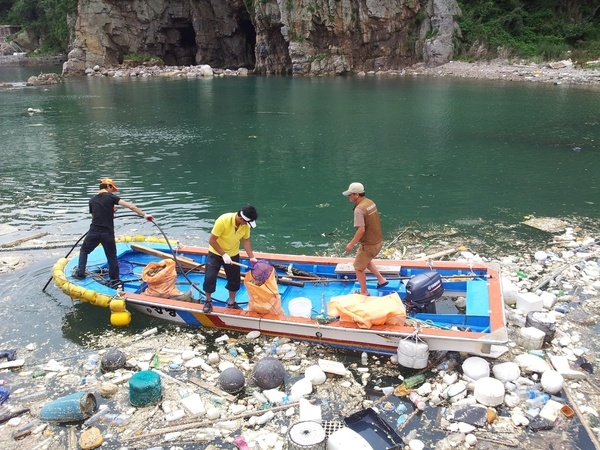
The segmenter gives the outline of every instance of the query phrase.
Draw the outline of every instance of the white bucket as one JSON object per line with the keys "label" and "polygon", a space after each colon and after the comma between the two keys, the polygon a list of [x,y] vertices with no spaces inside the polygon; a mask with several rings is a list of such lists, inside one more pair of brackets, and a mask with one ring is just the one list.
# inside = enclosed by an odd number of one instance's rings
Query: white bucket
{"label": "white bucket", "polygon": [[326,434],[321,424],[310,421],[306,421],[297,423],[290,428],[288,432],[288,450],[326,450]]}
{"label": "white bucket", "polygon": [[290,300],[288,307],[290,315],[295,317],[299,317],[310,318],[312,311],[312,303],[310,299],[305,297],[298,297]]}

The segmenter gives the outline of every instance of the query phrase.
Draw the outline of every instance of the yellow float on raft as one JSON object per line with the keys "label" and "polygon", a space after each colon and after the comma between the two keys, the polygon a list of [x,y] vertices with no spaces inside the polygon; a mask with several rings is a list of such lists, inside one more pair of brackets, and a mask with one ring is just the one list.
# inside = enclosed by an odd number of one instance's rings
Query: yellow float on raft
{"label": "yellow float on raft", "polygon": [[[96,306],[106,307],[110,307],[111,311],[111,316],[110,321],[113,326],[125,326],[130,324],[131,320],[131,315],[126,308],[126,303],[124,299],[98,293],[98,292],[75,285],[69,281],[64,271],[69,259],[65,258],[60,258],[54,265],[52,269],[52,275],[55,285],[71,298],[87,302]],[[141,235],[124,236],[114,239],[117,243],[140,242],[163,243],[167,243],[167,239]],[[176,245],[178,241],[168,241],[172,244]]]}

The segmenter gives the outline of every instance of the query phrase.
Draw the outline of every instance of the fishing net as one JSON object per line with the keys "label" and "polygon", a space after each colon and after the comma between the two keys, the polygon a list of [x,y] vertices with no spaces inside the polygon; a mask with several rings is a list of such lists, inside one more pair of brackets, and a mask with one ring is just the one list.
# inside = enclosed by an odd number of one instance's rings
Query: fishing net
{"label": "fishing net", "polygon": [[273,266],[267,261],[258,261],[251,270],[252,274],[255,284],[259,285],[259,283],[263,283],[268,280],[270,276],[274,270]]}
{"label": "fishing net", "polygon": [[133,265],[129,261],[123,260],[119,260],[118,262],[119,272],[120,276],[127,275],[132,275],[133,273]]}

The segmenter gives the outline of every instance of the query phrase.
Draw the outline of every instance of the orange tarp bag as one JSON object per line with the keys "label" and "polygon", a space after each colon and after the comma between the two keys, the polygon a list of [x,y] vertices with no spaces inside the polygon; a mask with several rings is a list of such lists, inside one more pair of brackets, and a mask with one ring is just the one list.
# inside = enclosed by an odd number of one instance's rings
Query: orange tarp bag
{"label": "orange tarp bag", "polygon": [[256,263],[253,269],[247,272],[244,278],[244,284],[249,296],[249,310],[263,314],[274,314],[283,315],[284,313],[281,303],[281,298],[278,289],[276,273],[273,267],[268,263],[260,261]]}
{"label": "orange tarp bag", "polygon": [[341,321],[355,322],[361,328],[370,328],[374,325],[404,325],[406,318],[406,309],[400,297],[396,292],[383,297],[367,296],[359,294],[355,294],[333,297],[328,303],[328,315],[335,317],[339,316]]}
{"label": "orange tarp bag", "polygon": [[142,279],[149,285],[142,294],[163,298],[173,298],[182,295],[182,292],[177,289],[176,284],[177,275],[175,265],[175,261],[171,259],[165,259],[159,262],[151,262],[146,265],[142,272]]}

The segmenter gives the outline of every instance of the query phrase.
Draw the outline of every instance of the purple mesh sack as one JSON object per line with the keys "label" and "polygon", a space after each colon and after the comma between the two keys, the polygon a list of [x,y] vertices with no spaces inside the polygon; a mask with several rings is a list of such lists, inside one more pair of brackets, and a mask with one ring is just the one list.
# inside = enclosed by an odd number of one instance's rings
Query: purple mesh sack
{"label": "purple mesh sack", "polygon": [[251,270],[252,276],[256,281],[264,283],[270,276],[274,269],[272,265],[268,262],[263,260],[257,262]]}

